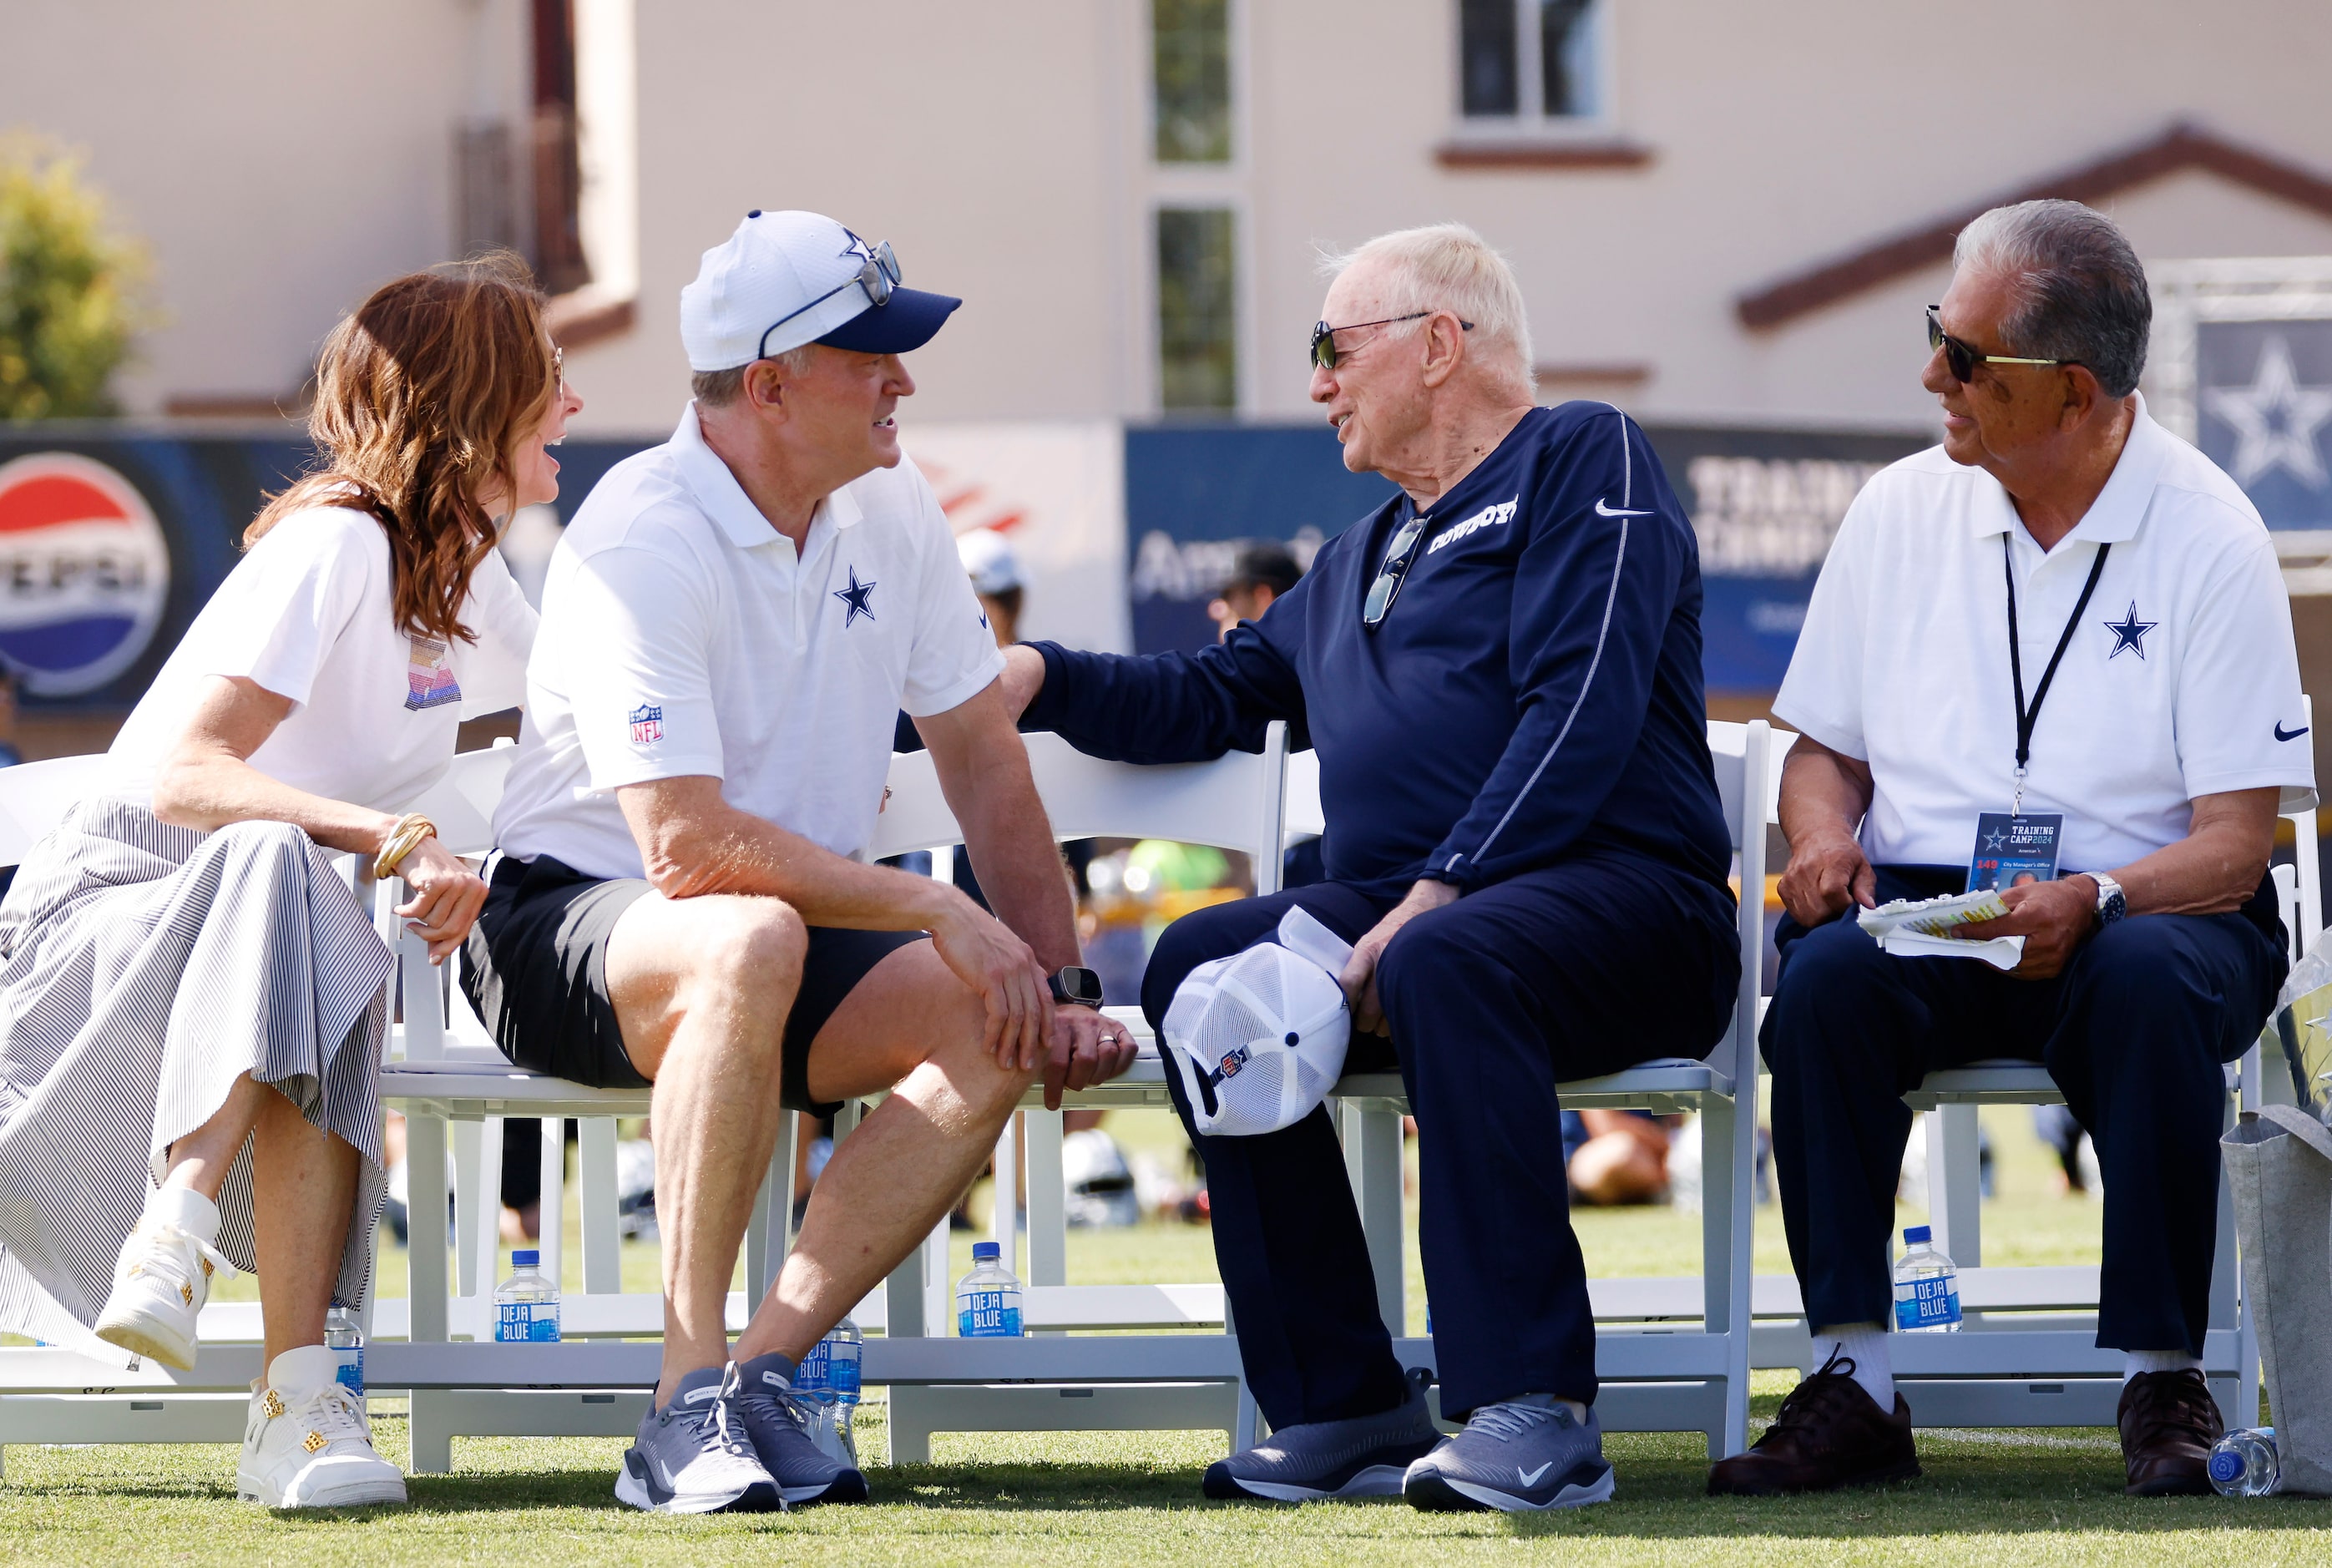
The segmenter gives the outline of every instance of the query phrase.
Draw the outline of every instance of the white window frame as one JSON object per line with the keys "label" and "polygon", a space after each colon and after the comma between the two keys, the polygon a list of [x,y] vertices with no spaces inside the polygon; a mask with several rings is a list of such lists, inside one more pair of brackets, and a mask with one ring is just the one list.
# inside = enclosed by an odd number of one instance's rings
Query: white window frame
{"label": "white window frame", "polygon": [[[1229,159],[1218,163],[1160,163],[1154,156],[1155,75],[1149,6],[1139,6],[1139,40],[1133,52],[1142,79],[1133,100],[1142,113],[1133,148],[1142,199],[1128,211],[1138,228],[1128,235],[1130,254],[1139,258],[1129,293],[1142,349],[1133,358],[1144,375],[1141,387],[1129,389],[1151,417],[1241,419],[1254,416],[1259,406],[1257,243],[1252,188],[1255,177],[1253,81],[1254,0],[1230,0],[1228,15],[1231,146]],[[1155,235],[1159,208],[1227,208],[1233,214],[1236,399],[1233,407],[1219,411],[1166,410],[1163,406]]]}
{"label": "white window frame", "polygon": [[1512,116],[1467,115],[1463,101],[1462,8],[1453,0],[1449,11],[1454,49],[1450,81],[1456,140],[1510,145],[1517,141],[1568,142],[1608,139],[1616,129],[1617,73],[1614,68],[1617,0],[1594,0],[1589,24],[1595,30],[1594,78],[1596,110],[1591,114],[1550,117],[1544,112],[1544,75],[1539,24],[1540,0],[1513,0],[1517,29],[1517,111]]}

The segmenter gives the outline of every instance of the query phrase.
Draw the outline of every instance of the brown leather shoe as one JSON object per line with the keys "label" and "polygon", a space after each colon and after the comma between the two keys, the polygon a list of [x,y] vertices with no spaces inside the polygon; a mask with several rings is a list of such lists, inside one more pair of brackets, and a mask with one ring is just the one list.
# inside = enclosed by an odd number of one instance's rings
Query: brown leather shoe
{"label": "brown leather shoe", "polygon": [[2139,1374],[2128,1379],[2118,1404],[2117,1418],[2127,1472],[2126,1494],[2134,1496],[2199,1496],[2211,1494],[2207,1466],[2210,1450],[2224,1433],[2221,1415],[2199,1368]]}
{"label": "brown leather shoe", "polygon": [[1774,1422],[1752,1448],[1712,1466],[1707,1487],[1709,1495],[1771,1496],[1872,1484],[1919,1477],[1908,1405],[1898,1392],[1892,1413],[1885,1412],[1852,1377],[1854,1360],[1835,1354],[1821,1370],[1805,1379],[1785,1399]]}

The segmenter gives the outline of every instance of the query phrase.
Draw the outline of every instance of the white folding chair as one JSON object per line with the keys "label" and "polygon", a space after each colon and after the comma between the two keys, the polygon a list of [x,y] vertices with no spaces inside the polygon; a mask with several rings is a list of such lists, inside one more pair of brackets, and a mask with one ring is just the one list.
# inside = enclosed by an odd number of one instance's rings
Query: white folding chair
{"label": "white folding chair", "polygon": [[[2060,1104],[2064,1097],[2040,1063],[1998,1059],[1929,1074],[1904,1101],[1923,1114],[1934,1240],[1958,1267],[1966,1333],[1899,1337],[1893,1344],[1895,1370],[1921,1427],[2113,1426],[2121,1389],[2121,1353],[2094,1346],[2100,1271],[2093,1266],[1985,1267],[1983,1257],[1978,1110],[1983,1104]],[[2231,1193],[2222,1182],[2203,1362],[2206,1375],[2229,1426],[2252,1424],[2257,1408],[2258,1358],[2241,1305]],[[2316,811],[2290,813],[2299,851],[2295,867],[2279,867],[2276,878],[2295,960],[2322,930],[2320,876],[2316,857]],[[2262,1082],[2256,1044],[2227,1070],[2226,1124],[2232,1125],[2238,1104],[2257,1104]],[[1793,1278],[1758,1280],[1759,1310],[1790,1314],[1807,1327]],[[1777,731],[1777,761],[1797,737]],[[1810,1372],[1811,1340],[1803,1340],[1799,1366]],[[1778,765],[1770,818],[1778,824]]]}
{"label": "white folding chair", "polygon": [[[1704,1430],[1714,1458],[1745,1448],[1751,1353],[1750,1243],[1754,1216],[1754,1099],[1767,785],[1772,756],[1769,726],[1761,721],[1747,724],[1711,722],[1706,729],[1742,891],[1738,929],[1743,973],[1731,1027],[1706,1059],[1650,1061],[1620,1073],[1558,1086],[1564,1106],[1697,1112],[1704,1130],[1703,1271],[1700,1277],[1590,1281],[1598,1324],[1599,1413],[1607,1430]],[[1337,1088],[1345,1118],[1347,1159],[1353,1170],[1382,1310],[1397,1338],[1405,1333],[1400,1118],[1407,1106],[1397,1075],[1348,1076]],[[1324,832],[1316,757],[1300,752],[1290,760],[1287,826],[1290,835]],[[1410,1341],[1401,1347],[1405,1362],[1429,1359],[1429,1341]]]}
{"label": "white folding chair", "polygon": [[[922,1462],[935,1430],[1239,1429],[1241,1403],[1237,1350],[1225,1334],[1132,1335],[1123,1330],[1209,1328],[1226,1324],[1219,1284],[1075,1286],[1066,1285],[1066,1228],[1062,1172],[1062,1119],[1033,1090],[1024,1107],[1028,1229],[1023,1315],[1032,1338],[1008,1350],[1023,1355],[1035,1384],[892,1379],[888,1427],[894,1462]],[[1050,733],[1026,737],[1035,781],[1057,837],[1135,837],[1215,846],[1253,856],[1259,894],[1277,891],[1286,727],[1273,723],[1259,755],[1234,752],[1210,762],[1143,768],[1086,758]],[[947,1230],[943,1224],[891,1279],[885,1305],[886,1342],[868,1349],[866,1374],[947,1332]],[[961,839],[927,752],[894,756],[873,855],[885,856],[929,848],[943,858]],[[1162,1065],[1139,1009],[1119,1005],[1107,1010],[1142,1043],[1142,1058],[1121,1079],[1065,1098],[1065,1108],[1169,1105]],[[1008,1123],[998,1150],[995,1235],[1009,1260],[1015,1252],[1013,1191],[1021,1161]],[[1065,1338],[1069,1329],[1117,1329],[1108,1340]],[[1113,1364],[1119,1376],[1099,1383],[1076,1369]]]}

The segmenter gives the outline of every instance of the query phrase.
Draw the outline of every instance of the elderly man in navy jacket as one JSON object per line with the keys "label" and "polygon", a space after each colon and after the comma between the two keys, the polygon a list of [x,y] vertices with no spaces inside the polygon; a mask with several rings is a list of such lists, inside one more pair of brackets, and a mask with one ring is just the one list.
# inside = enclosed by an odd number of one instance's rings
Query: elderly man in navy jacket
{"label": "elderly man in navy jacket", "polygon": [[1035,645],[1011,650],[1005,683],[1028,729],[1055,731],[1092,755],[1160,764],[1259,750],[1266,724],[1284,718],[1317,750],[1326,823],[1325,883],[1191,914],[1168,930],[1149,964],[1142,1003],[1154,1027],[1191,968],[1262,940],[1294,903],[1357,945],[1343,980],[1354,1009],[1354,1068],[1388,1032],[1420,1129],[1423,1262],[1447,1414],[1471,1413],[1461,1435],[1440,1442],[1378,1315],[1369,1254],[1326,1111],[1274,1134],[1195,1138],[1209,1173],[1217,1248],[1248,1380],[1274,1436],[1209,1470],[1208,1495],[1278,1499],[1402,1495],[1420,1507],[1534,1509],[1598,1501],[1611,1495],[1597,1421],[1593,1327],[1582,1257],[1569,1222],[1556,1085],[1662,1056],[1702,1056],[1723,1034],[1738,976],[1728,842],[1706,743],[1695,535],[1639,429],[1608,404],[1535,407],[1521,292],[1505,263],[1469,230],[1448,225],[1381,236],[1343,261],[1314,333],[1312,393],[1337,430],[1349,469],[1384,473],[1400,492],[1324,548],[1309,575],[1264,615],[1199,654],[1123,658]]}

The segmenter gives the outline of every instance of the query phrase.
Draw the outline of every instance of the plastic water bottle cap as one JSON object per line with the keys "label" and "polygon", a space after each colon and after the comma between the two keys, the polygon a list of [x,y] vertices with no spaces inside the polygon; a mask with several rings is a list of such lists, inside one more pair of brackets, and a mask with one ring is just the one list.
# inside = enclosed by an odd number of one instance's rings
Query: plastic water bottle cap
{"label": "plastic water bottle cap", "polygon": [[540,1252],[535,1249],[518,1249],[513,1251],[512,1257],[513,1267],[519,1268],[530,1268],[540,1266]]}
{"label": "plastic water bottle cap", "polygon": [[975,1262],[997,1260],[1000,1257],[1000,1248],[999,1243],[993,1241],[975,1242],[971,1252]]}
{"label": "plastic water bottle cap", "polygon": [[1909,1245],[1917,1245],[1930,1243],[1932,1235],[1931,1228],[1927,1226],[1916,1226],[1905,1229],[1904,1236],[1906,1243]]}

